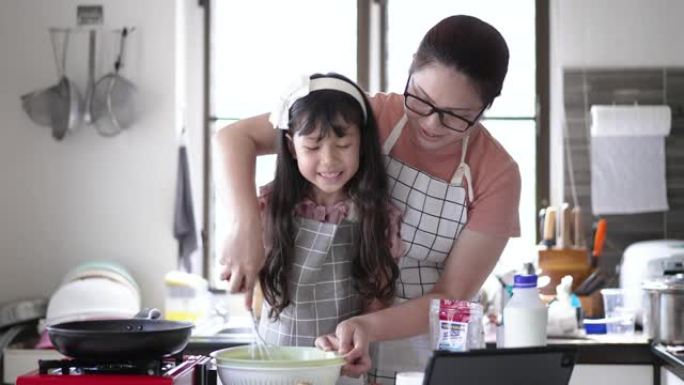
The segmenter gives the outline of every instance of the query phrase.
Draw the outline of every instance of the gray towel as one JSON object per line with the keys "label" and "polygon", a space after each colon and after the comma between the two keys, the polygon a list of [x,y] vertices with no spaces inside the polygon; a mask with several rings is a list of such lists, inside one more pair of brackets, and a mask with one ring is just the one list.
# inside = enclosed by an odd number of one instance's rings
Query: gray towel
{"label": "gray towel", "polygon": [[179,147],[178,167],[174,219],[174,237],[179,241],[179,259],[180,264],[186,271],[191,272],[192,267],[191,258],[192,254],[198,249],[199,244],[194,212],[189,164],[188,156],[186,147],[183,145]]}

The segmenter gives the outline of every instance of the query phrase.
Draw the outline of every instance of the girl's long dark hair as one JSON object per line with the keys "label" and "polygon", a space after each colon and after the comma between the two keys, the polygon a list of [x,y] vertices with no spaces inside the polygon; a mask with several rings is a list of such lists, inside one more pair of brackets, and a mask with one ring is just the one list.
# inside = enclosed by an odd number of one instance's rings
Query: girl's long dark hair
{"label": "girl's long dark hair", "polygon": [[296,161],[291,152],[286,133],[292,138],[295,134],[306,135],[320,127],[320,138],[333,134],[342,137],[347,127],[356,124],[360,130],[359,169],[346,186],[348,194],[355,204],[359,215],[361,233],[360,242],[355,243],[352,276],[354,284],[362,298],[368,303],[375,298],[387,303],[393,298],[398,269],[390,254],[388,235],[388,184],[380,149],[377,126],[370,104],[362,91],[349,79],[341,75],[331,73],[326,75],[315,74],[310,78],[333,77],[349,82],[364,96],[364,102],[368,115],[365,120],[359,102],[347,93],[333,90],[319,90],[297,100],[290,109],[289,131],[279,134],[276,173],[270,196],[265,230],[272,247],[267,252],[265,265],[260,274],[260,282],[265,298],[272,308],[269,317],[276,320],[284,308],[291,304],[288,279],[293,261],[295,233],[293,213],[296,204],[300,202],[309,194],[311,185],[299,172]]}

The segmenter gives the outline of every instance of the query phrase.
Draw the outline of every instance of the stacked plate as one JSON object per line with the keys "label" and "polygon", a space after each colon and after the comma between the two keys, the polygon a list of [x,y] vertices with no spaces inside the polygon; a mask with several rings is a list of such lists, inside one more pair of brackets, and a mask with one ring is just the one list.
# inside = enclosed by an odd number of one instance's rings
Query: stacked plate
{"label": "stacked plate", "polygon": [[50,299],[47,310],[46,325],[52,325],[64,322],[87,320],[132,318],[140,309],[141,303],[139,286],[125,268],[115,262],[103,261],[90,261],[77,266],[66,274],[61,285]]}

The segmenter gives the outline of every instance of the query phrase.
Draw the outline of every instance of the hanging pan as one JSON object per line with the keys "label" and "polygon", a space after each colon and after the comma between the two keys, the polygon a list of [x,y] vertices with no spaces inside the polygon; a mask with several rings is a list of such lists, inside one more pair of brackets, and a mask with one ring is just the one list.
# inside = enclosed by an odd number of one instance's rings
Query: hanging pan
{"label": "hanging pan", "polygon": [[78,359],[124,359],[128,360],[156,358],[181,352],[187,344],[192,330],[193,324],[189,322],[159,320],[160,312],[155,309],[143,309],[134,319],[120,320],[96,320],[69,322],[52,325],[47,327],[49,337],[54,347],[61,353],[67,356]]}

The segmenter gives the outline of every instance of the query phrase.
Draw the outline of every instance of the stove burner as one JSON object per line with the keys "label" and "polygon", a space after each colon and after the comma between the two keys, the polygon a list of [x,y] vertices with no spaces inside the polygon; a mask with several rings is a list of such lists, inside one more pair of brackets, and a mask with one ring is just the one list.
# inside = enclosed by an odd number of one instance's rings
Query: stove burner
{"label": "stove burner", "polygon": [[161,375],[183,362],[183,355],[180,353],[175,355],[152,359],[134,360],[83,360],[73,359],[51,360],[39,360],[39,374],[75,375],[90,374],[100,375],[113,374]]}
{"label": "stove burner", "polygon": [[66,359],[62,360],[39,360],[39,369],[17,377],[16,385],[91,385],[95,383],[102,385],[215,385],[217,381],[215,368],[212,364],[210,356],[178,355],[146,360],[107,360],[103,361]]}

